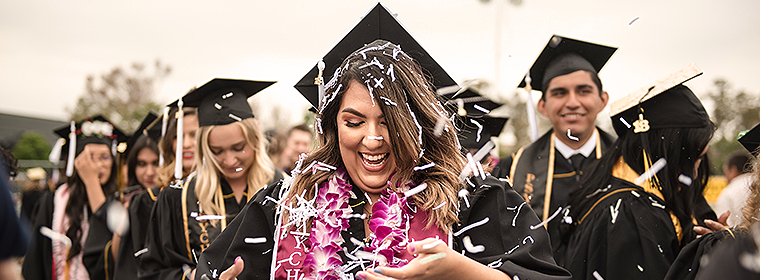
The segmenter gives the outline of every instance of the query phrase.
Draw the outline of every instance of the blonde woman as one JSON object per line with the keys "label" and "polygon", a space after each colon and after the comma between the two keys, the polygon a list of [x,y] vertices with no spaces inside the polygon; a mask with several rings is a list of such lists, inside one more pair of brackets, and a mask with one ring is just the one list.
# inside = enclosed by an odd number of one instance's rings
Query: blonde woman
{"label": "blonde woman", "polygon": [[247,102],[247,98],[273,83],[238,80],[215,79],[182,97],[186,106],[197,106],[199,128],[197,134],[197,148],[195,158],[196,172],[189,175],[187,179],[177,184],[173,184],[161,191],[152,213],[146,240],[147,251],[139,258],[140,279],[175,279],[186,278],[191,275],[201,253],[225,228],[259,189],[282,178],[282,173],[276,170],[266,153],[265,140]]}

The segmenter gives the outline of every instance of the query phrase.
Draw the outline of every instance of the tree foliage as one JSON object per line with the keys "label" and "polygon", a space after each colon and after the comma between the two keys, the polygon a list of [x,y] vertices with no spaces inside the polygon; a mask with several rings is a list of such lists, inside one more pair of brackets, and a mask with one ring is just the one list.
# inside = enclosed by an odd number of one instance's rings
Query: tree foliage
{"label": "tree foliage", "polygon": [[47,159],[51,149],[43,136],[36,132],[30,131],[23,134],[19,141],[15,145],[11,152],[17,159],[28,160],[43,160]]}
{"label": "tree foliage", "polygon": [[171,73],[171,67],[156,60],[150,72],[145,64],[136,62],[126,69],[118,66],[97,78],[90,74],[86,79],[85,93],[78,99],[74,109],[66,109],[72,120],[79,120],[101,114],[127,133],[134,131],[138,128],[143,118],[151,111],[158,112],[161,106],[155,102],[153,98],[157,84]]}
{"label": "tree foliage", "polygon": [[737,134],[741,131],[749,129],[760,122],[760,98],[756,95],[747,93],[743,91],[737,91],[732,88],[729,82],[723,79],[715,79],[713,89],[705,94],[712,103],[713,108],[710,114],[711,119],[715,124],[717,129],[711,142],[711,146],[708,151],[712,167],[713,174],[722,174],[722,167],[726,157],[735,151],[744,149],[736,140]]}

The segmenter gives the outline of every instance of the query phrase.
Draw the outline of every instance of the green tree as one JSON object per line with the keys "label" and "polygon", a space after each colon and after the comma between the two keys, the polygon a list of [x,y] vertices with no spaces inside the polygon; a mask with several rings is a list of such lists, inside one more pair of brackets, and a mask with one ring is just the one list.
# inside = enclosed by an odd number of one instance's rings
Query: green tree
{"label": "green tree", "polygon": [[97,78],[90,74],[86,79],[85,92],[78,100],[74,108],[67,110],[73,120],[78,120],[101,114],[127,133],[136,130],[144,117],[151,111],[158,112],[162,106],[153,101],[153,97],[157,84],[171,73],[171,67],[156,60],[152,71],[148,71],[145,64],[136,62],[126,69],[118,66]]}
{"label": "green tree", "polygon": [[734,90],[728,81],[723,79],[716,79],[714,82],[714,89],[707,92],[706,95],[712,103],[713,109],[710,115],[711,119],[715,124],[717,129],[711,142],[711,146],[708,153],[712,166],[712,174],[722,174],[722,167],[726,157],[735,151],[743,149],[742,147],[736,140],[737,135],[740,131],[749,129],[760,122],[760,98],[756,95]]}
{"label": "green tree", "polygon": [[14,156],[18,159],[27,160],[43,160],[47,159],[49,152],[50,154],[51,149],[48,144],[44,137],[39,133],[30,131],[23,134],[20,140],[19,140],[11,151]]}

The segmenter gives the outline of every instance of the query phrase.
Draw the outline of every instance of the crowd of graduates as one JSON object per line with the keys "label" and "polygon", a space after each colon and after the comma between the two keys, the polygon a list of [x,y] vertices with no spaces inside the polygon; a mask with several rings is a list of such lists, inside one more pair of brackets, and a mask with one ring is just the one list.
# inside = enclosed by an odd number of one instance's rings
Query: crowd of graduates
{"label": "crowd of graduates", "polygon": [[[684,83],[703,73],[693,64],[611,102],[597,74],[617,49],[571,38],[553,35],[520,86],[542,92],[536,108],[553,126],[536,141],[501,159],[492,156],[492,136],[498,136],[508,119],[488,114],[499,105],[471,89],[459,87],[382,4],[376,5],[296,86],[316,112],[315,123],[295,126],[284,135],[263,131],[247,100],[275,82],[214,78],[174,101],[160,115],[148,114],[138,130],[129,137],[101,115],[74,122],[55,131],[61,137],[50,158],[60,164],[60,186],[38,195],[34,207],[24,206],[21,217],[30,220],[28,229],[6,209],[2,214],[2,259],[24,256],[20,274],[4,261],[0,266],[6,276],[30,279],[606,279],[665,279],[760,278],[759,226],[760,196],[760,165],[755,158],[760,139],[758,126],[738,138],[748,151],[751,172],[740,179],[730,209],[724,213],[713,211],[702,193],[709,178],[707,152],[715,128],[700,100]],[[614,134],[596,127],[597,116],[609,104]],[[13,161],[4,164],[0,185],[6,186]]]}

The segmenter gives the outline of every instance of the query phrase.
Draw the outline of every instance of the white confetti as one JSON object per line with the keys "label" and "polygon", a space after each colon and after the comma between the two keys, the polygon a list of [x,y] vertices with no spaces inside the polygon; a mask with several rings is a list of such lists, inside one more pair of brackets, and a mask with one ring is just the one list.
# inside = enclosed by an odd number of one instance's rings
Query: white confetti
{"label": "white confetti", "polygon": [[386,105],[398,106],[396,105],[398,104],[394,102],[390,99],[386,97],[382,96],[379,97],[379,98],[384,101]]}
{"label": "white confetti", "polygon": [[145,253],[148,252],[148,248],[144,248],[140,250],[138,250],[138,251],[134,253],[134,257],[136,258]]}
{"label": "white confetti", "polygon": [[530,240],[531,244],[534,244],[535,242],[533,238],[531,237],[533,236],[527,236],[523,239],[522,243],[523,245],[527,244],[527,240]]}
{"label": "white confetti", "polygon": [[638,264],[637,263],[637,267],[642,273],[644,271],[643,267],[642,267]]}
{"label": "white confetti", "polygon": [[458,236],[465,232],[466,231],[476,227],[481,226],[489,222],[489,217],[485,217],[483,220],[473,223],[465,227],[454,233],[454,236]]}
{"label": "white confetti", "polygon": [[71,241],[66,235],[58,233],[49,228],[45,226],[41,226],[43,227],[40,227],[40,232],[42,235],[47,237],[54,241],[57,241],[62,243],[68,248],[72,247],[72,243]]}
{"label": "white confetti", "polygon": [[395,82],[394,65],[390,63],[389,68],[386,73],[387,76],[388,74],[391,78],[391,81],[394,82]]}
{"label": "white confetti", "polygon": [[631,193],[637,197],[640,197],[640,194],[637,192],[632,190]]}
{"label": "white confetti", "polygon": [[682,174],[681,173],[678,177],[678,181],[682,183],[687,186],[690,186],[692,183],[692,178],[686,175]]}
{"label": "white confetti", "polygon": [[404,191],[404,195],[407,197],[410,197],[420,192],[421,192],[427,188],[428,184],[424,182],[419,185],[405,192]]}
{"label": "white confetti", "polygon": [[446,117],[442,116],[440,117],[439,117],[434,128],[434,136],[439,137],[441,136],[443,132],[445,127],[448,120]]}
{"label": "white confetti", "polygon": [[220,215],[201,215],[194,218],[198,221],[207,220],[221,220],[225,218],[224,216]]}
{"label": "white confetti", "polygon": [[660,209],[665,209],[666,207],[655,200],[651,197],[648,197],[651,202],[651,205],[657,207],[662,208]]}
{"label": "white confetti", "polygon": [[[522,207],[527,204],[526,202],[522,202],[517,208],[516,206],[516,213],[514,217],[513,216],[512,226],[515,227],[516,225],[516,220],[519,214]],[[515,211],[514,210],[514,209],[507,208],[507,210]]]}
{"label": "white confetti", "polygon": [[646,171],[637,178],[634,180],[634,184],[639,185],[650,179],[655,176],[655,174],[661,170],[666,166],[667,162],[664,158],[660,158]]}
{"label": "white confetti", "polygon": [[615,224],[616,220],[618,217],[619,213],[619,209],[622,199],[623,198],[619,198],[617,202],[615,207],[614,207],[610,205],[611,220],[612,224]]}
{"label": "white confetti", "polygon": [[619,118],[619,119],[626,127],[630,129],[631,127],[631,125],[622,117]]}
{"label": "white confetti", "polygon": [[246,237],[244,240],[245,243],[252,244],[256,244],[265,243],[267,239],[265,238],[267,237],[256,237],[254,238],[250,237]]}
{"label": "white confetti", "polygon": [[495,144],[491,141],[490,140],[482,146],[473,156],[473,160],[476,162],[480,162],[494,147],[495,149]]}
{"label": "white confetti", "polygon": [[418,171],[427,169],[432,167],[436,165],[435,164],[434,162],[430,162],[430,163],[421,166],[417,166],[413,168],[414,171]]}
{"label": "white confetti", "polygon": [[486,265],[490,268],[498,268],[502,266],[503,264],[503,262],[501,258],[488,264]]}
{"label": "white confetti", "polygon": [[602,278],[602,276],[596,271],[595,270],[592,274],[595,279],[596,280],[604,280],[604,278]]}
{"label": "white confetti", "polygon": [[468,162],[468,166],[473,173],[474,176],[479,176],[477,167],[473,157],[471,153],[467,153],[466,156]]}
{"label": "white confetti", "polygon": [[530,230],[534,230],[541,227],[545,225],[553,219],[561,212],[562,208],[563,207],[559,207],[552,215],[545,220],[540,223],[539,224],[530,226]]}
{"label": "white confetti", "polygon": [[107,211],[107,218],[106,222],[109,229],[112,232],[118,235],[122,236],[129,231],[130,223],[127,211],[121,203],[115,202],[111,202],[106,209]]}
{"label": "white confetti", "polygon": [[239,122],[243,120],[239,117],[235,115],[230,113],[228,116],[233,119]]}
{"label": "white confetti", "polygon": [[442,203],[438,205],[433,208],[432,209],[432,210],[436,210],[444,206],[447,202],[445,201],[443,202]]}
{"label": "white confetti", "polygon": [[480,142],[481,134],[483,129],[483,125],[482,125],[478,122],[473,119],[470,119],[470,122],[474,124],[478,127],[476,138],[476,142]]}
{"label": "white confetti", "polygon": [[515,250],[519,248],[519,245],[516,245],[516,246],[511,249],[511,250],[504,254],[510,254],[515,251]]}
{"label": "white confetti", "polygon": [[575,136],[574,137],[571,133],[571,129],[568,129],[567,132],[567,137],[571,140],[575,141],[579,141],[579,138]]}
{"label": "white confetti", "polygon": [[465,236],[462,241],[465,248],[469,253],[474,254],[480,253],[484,251],[485,247],[482,245],[473,245],[470,236]]}
{"label": "white confetti", "polygon": [[458,197],[459,197],[464,200],[465,204],[466,204],[467,208],[470,208],[469,201],[467,198],[468,194],[469,196],[469,191],[465,190],[467,189],[463,189],[458,192]]}
{"label": "white confetti", "polygon": [[485,114],[489,114],[491,111],[478,105],[479,104],[474,104],[473,107],[478,110],[485,113]]}

